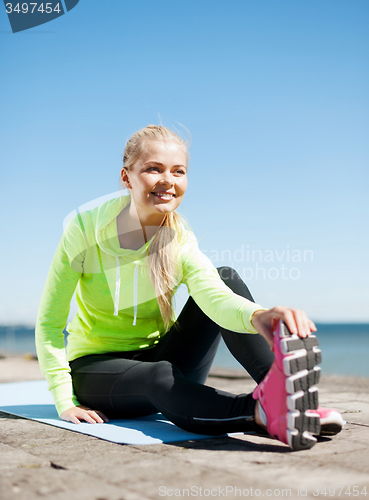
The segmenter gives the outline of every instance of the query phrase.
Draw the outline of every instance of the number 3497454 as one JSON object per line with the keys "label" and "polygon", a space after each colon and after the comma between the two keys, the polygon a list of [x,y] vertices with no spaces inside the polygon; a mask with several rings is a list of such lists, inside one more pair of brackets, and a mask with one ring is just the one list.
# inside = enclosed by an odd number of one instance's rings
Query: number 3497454
{"label": "number 3497454", "polygon": [[58,2],[53,9],[53,4],[49,2],[47,3],[42,2],[42,3],[35,2],[23,3],[17,2],[19,3],[15,3],[8,2],[10,3],[6,3],[6,13],[10,14],[14,12],[21,14],[32,14],[37,12],[42,13],[46,13],[51,14],[49,13],[55,12],[60,13],[61,11],[60,3]]}

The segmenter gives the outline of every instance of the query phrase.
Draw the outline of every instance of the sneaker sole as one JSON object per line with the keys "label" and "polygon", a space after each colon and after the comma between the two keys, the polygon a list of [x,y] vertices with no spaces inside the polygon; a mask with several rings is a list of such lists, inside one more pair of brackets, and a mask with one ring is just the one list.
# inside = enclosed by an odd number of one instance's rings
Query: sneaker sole
{"label": "sneaker sole", "polygon": [[318,347],[318,341],[315,336],[311,336],[311,338],[301,339],[292,338],[290,339],[282,338],[281,346],[283,354],[288,355],[284,360],[284,370],[286,375],[292,375],[298,372],[306,369],[311,370],[317,365],[321,363],[321,351]]}
{"label": "sneaker sole", "polygon": [[305,392],[303,391],[297,391],[296,393],[292,394],[287,397],[287,405],[289,410],[292,411],[297,410],[301,412],[306,411],[306,408],[314,410],[318,408],[318,387],[312,387]]}
{"label": "sneaker sole", "polygon": [[284,324],[282,330],[282,337],[280,341],[281,352],[286,356],[283,360],[283,368],[286,376],[287,406],[289,410],[287,414],[287,437],[289,445],[293,451],[309,449],[315,445],[317,441],[314,435],[319,435],[321,430],[319,416],[306,414],[306,410],[313,410],[318,408],[318,389],[315,385],[319,382],[321,369],[317,366],[321,361],[321,354],[316,336],[312,335],[306,338],[301,338],[296,335],[292,335]]}

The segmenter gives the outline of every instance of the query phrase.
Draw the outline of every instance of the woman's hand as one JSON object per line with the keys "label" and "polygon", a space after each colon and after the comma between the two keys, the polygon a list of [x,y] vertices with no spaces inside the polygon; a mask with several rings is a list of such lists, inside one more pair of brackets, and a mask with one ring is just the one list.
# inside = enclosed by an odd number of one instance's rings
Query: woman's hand
{"label": "woman's hand", "polygon": [[60,416],[61,419],[67,421],[74,423],[79,424],[81,420],[94,424],[95,423],[100,423],[109,422],[109,420],[103,413],[99,411],[95,411],[85,406],[79,405],[81,406],[75,406],[63,412]]}
{"label": "woman's hand", "polygon": [[259,310],[254,313],[251,320],[254,327],[267,341],[271,348],[273,347],[273,332],[276,328],[279,320],[283,320],[290,332],[304,338],[317,330],[315,324],[309,319],[304,311],[296,309],[292,309],[284,306],[277,306],[266,311]]}

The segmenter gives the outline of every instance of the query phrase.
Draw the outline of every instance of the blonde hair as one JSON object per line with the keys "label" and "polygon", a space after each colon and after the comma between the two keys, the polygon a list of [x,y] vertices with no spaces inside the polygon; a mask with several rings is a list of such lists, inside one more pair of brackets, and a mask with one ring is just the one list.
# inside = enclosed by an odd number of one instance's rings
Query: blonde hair
{"label": "blonde hair", "polygon": [[[184,228],[188,227],[187,222],[174,211],[165,215],[161,225],[149,247],[149,270],[150,278],[155,290],[159,307],[165,328],[169,329],[174,320],[173,299],[175,287],[178,283],[178,279],[176,276],[176,255],[179,245],[184,233]],[[163,126],[149,125],[134,134],[128,141],[125,148],[123,159],[123,166],[128,172],[132,169],[134,165],[139,159],[144,150],[145,143],[149,141],[174,142],[186,148],[188,159],[188,146],[182,138],[172,131]]]}

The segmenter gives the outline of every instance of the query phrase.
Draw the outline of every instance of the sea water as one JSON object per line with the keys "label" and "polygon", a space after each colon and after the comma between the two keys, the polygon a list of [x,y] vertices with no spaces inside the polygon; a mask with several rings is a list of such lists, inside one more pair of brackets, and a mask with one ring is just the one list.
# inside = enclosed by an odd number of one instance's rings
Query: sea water
{"label": "sea water", "polygon": [[[322,374],[358,376],[369,377],[369,324],[316,324],[318,330],[316,333],[322,353],[322,362],[321,364]],[[241,368],[241,366],[233,357],[222,340],[213,364],[215,366],[226,368]]]}
{"label": "sea water", "polygon": [[[318,331],[317,335],[322,353],[322,374],[347,375],[369,377],[369,324],[317,324]],[[34,329],[21,327],[15,327],[11,326],[5,327],[0,327],[0,353],[8,354],[23,354],[27,353],[36,354],[34,335]],[[221,342],[213,366],[225,368],[241,368],[241,365],[232,357],[223,341]]]}

